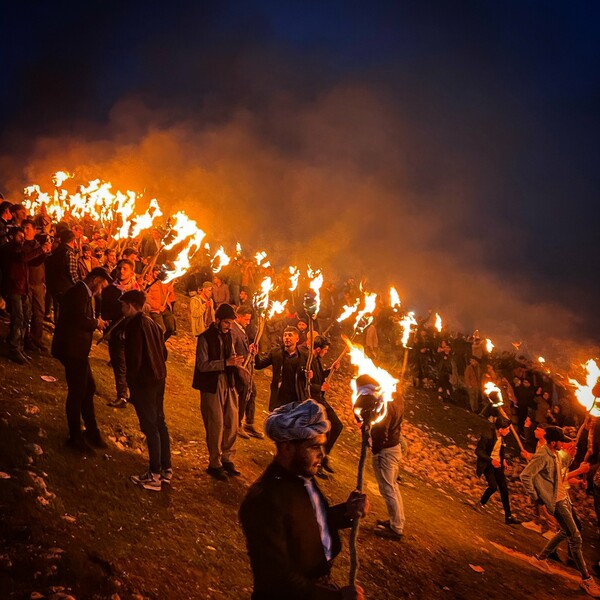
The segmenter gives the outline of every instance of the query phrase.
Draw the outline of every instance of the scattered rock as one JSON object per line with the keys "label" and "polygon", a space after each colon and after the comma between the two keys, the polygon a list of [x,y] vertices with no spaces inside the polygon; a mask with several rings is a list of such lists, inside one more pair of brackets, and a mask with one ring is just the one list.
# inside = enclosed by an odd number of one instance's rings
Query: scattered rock
{"label": "scattered rock", "polygon": [[33,443],[29,443],[31,444],[26,444],[25,448],[37,456],[42,456],[44,452],[40,445]]}

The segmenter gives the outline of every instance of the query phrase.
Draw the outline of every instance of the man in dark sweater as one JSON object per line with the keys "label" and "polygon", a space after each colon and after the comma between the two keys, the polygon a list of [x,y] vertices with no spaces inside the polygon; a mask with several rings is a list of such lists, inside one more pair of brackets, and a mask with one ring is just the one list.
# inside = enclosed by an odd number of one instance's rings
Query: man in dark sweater
{"label": "man in dark sweater", "polygon": [[294,326],[287,326],[283,332],[283,348],[274,348],[264,355],[256,355],[255,360],[255,369],[260,370],[272,365],[273,372],[269,405],[269,410],[272,411],[276,408],[285,404],[304,400],[307,396],[305,367],[308,359],[308,351],[298,347],[300,334],[298,329]]}
{"label": "man in dark sweater", "polygon": [[400,384],[398,384],[393,402],[387,404],[387,415],[382,420],[371,427],[371,435],[373,459],[372,463],[378,484],[380,492],[385,501],[389,517],[389,520],[378,520],[375,535],[394,540],[402,540],[405,521],[403,502],[397,483],[400,462],[402,457],[401,434],[401,428],[404,412],[404,401],[400,391]]}
{"label": "man in dark sweater", "polygon": [[123,314],[126,318],[124,329],[124,348],[127,383],[131,393],[130,402],[135,408],[139,421],[141,430],[146,437],[149,455],[149,468],[143,475],[131,477],[132,481],[148,490],[159,491],[163,483],[170,484],[172,475],[170,445],[170,441],[163,408],[166,376],[167,372],[166,367],[167,351],[162,330],[143,310],[147,295],[141,289],[124,292],[120,299]]}
{"label": "man in dark sweater", "polygon": [[323,450],[329,425],[322,407],[311,399],[301,403],[289,403],[277,409],[266,418],[265,427],[266,434],[275,442],[277,451],[274,460],[249,490],[240,507],[240,518],[246,539],[254,580],[253,600],[364,600],[363,590],[352,585],[339,589],[331,580],[330,573],[334,558],[340,553],[341,545],[338,530],[352,526],[353,520],[365,515],[369,509],[366,496],[355,491],[350,494],[347,502],[330,507],[313,479],[324,455]]}

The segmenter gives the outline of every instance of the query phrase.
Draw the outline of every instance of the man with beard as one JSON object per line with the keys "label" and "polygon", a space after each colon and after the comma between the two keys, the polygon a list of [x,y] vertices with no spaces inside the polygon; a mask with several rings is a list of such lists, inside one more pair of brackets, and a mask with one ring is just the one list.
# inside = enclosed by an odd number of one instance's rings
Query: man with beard
{"label": "man with beard", "polygon": [[122,317],[122,308],[119,301],[122,294],[132,290],[139,290],[139,285],[136,280],[133,263],[127,259],[122,259],[117,264],[117,278],[102,293],[101,313],[103,318],[112,328],[108,337],[108,347],[111,364],[115,379],[116,399],[108,403],[108,407],[123,408],[127,407],[128,390],[127,385],[123,335],[124,325]]}
{"label": "man with beard", "polygon": [[231,332],[236,315],[232,305],[222,304],[215,313],[215,322],[204,332],[198,336],[195,367],[192,387],[200,391],[200,407],[206,434],[206,440],[209,456],[208,474],[220,481],[227,481],[229,477],[241,475],[233,463],[238,425],[238,399],[235,387],[235,380],[237,368],[242,366],[244,357],[235,353]]}
{"label": "man with beard", "polygon": [[[94,331],[105,329],[106,323],[102,318],[93,318],[92,297],[100,293],[110,283],[110,277],[103,268],[94,268],[83,281],[79,281],[65,293],[62,299],[64,309],[59,314],[52,345],[52,355],[61,361],[64,367],[68,388],[66,411],[69,430],[69,437],[67,444],[76,451],[84,453],[90,450],[86,442],[95,447],[102,448],[107,447],[100,435],[96,422],[93,399],[96,388],[89,362],[89,355]],[[81,432],[81,416],[85,425],[85,431]]]}
{"label": "man with beard", "polygon": [[269,411],[288,403],[302,401],[307,397],[305,368],[308,357],[308,351],[298,347],[300,334],[298,329],[293,326],[287,326],[283,332],[283,348],[274,348],[265,355],[255,357],[255,369],[260,370],[272,365],[273,372],[269,405]]}
{"label": "man with beard", "polygon": [[276,444],[275,458],[258,480],[252,485],[242,503],[239,515],[246,539],[254,580],[253,600],[304,600],[310,598],[325,600],[364,599],[362,588],[348,586],[340,589],[331,581],[330,574],[333,560],[341,550],[338,529],[351,527],[353,520],[363,516],[369,511],[366,496],[355,491],[351,493],[346,503],[330,507],[313,479],[324,455],[323,449],[329,425],[323,407],[310,399],[301,403],[293,402],[277,408],[266,418],[265,431]]}

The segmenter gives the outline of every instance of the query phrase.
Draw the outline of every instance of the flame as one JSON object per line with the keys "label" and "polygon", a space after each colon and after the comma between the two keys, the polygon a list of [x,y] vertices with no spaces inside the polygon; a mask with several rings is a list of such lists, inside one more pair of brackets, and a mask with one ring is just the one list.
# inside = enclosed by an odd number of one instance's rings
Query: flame
{"label": "flame", "polygon": [[129,230],[129,237],[135,238],[139,236],[142,232],[151,228],[155,220],[163,215],[157,200],[156,199],[152,199],[146,212],[142,215],[134,217],[134,221]]}
{"label": "flame", "polygon": [[414,312],[409,312],[401,319],[399,323],[403,330],[403,333],[401,341],[404,348],[408,348],[408,342],[410,335],[412,331],[412,327],[418,324],[414,316]]}
{"label": "flame", "polygon": [[[223,246],[221,246],[216,252],[211,262],[212,267],[212,271],[216,274],[220,272],[223,267],[229,265],[231,261],[230,257],[225,253]],[[214,265],[218,258],[217,266]]]}
{"label": "flame", "polygon": [[538,361],[540,364],[544,364],[546,362],[544,357],[540,356],[538,359]]}
{"label": "flame", "polygon": [[436,312],[435,321],[435,329],[439,332],[443,331],[442,330],[442,320],[441,316],[437,313]]}
{"label": "flame", "polygon": [[280,314],[284,312],[286,306],[288,301],[286,300],[282,302],[280,301],[272,301],[269,310],[267,314],[267,319],[271,319],[275,314]]}
{"label": "flame", "polygon": [[344,321],[357,311],[360,301],[358,298],[353,306],[344,306],[341,313],[336,320],[338,323]]}
{"label": "flame", "polygon": [[269,303],[269,294],[273,288],[272,281],[270,277],[265,277],[261,283],[261,291],[253,293],[253,306],[260,315],[264,316],[267,310]]}
{"label": "flame", "polygon": [[290,286],[289,291],[293,292],[297,289],[300,273],[298,267],[294,266],[289,266],[288,269],[290,273]]}
{"label": "flame", "polygon": [[264,264],[263,263],[267,257],[267,253],[264,251],[260,251],[255,254],[255,259],[258,266],[268,267],[270,265],[268,261]]}
{"label": "flame", "polygon": [[[393,401],[393,397],[398,379],[395,378],[382,368],[376,366],[371,359],[366,356],[361,346],[352,343],[347,337],[343,336],[344,340],[348,346],[350,359],[351,363],[357,367],[357,377],[361,375],[369,375],[379,383],[383,401],[379,407],[375,416],[371,421],[372,425],[381,421],[387,415],[387,404]],[[351,380],[352,394],[352,404],[355,405],[358,395],[355,378]],[[360,411],[355,409],[355,414],[360,418]]]}
{"label": "flame", "polygon": [[600,417],[600,408],[597,403],[597,399],[594,394],[594,389],[597,384],[600,377],[600,369],[594,359],[589,359],[583,366],[586,370],[586,385],[581,385],[577,380],[569,378],[570,383],[575,387],[575,395],[579,403],[584,406],[591,416]]}
{"label": "flame", "polygon": [[395,313],[396,312],[397,312],[401,305],[401,301],[398,293],[395,287],[391,285],[390,292],[390,305]]}
{"label": "flame", "polygon": [[364,308],[357,313],[354,325],[354,330],[359,333],[365,330],[373,321],[373,313],[376,307],[377,293],[364,292]]}
{"label": "flame", "polygon": [[236,257],[241,257],[242,255],[242,247],[240,243],[238,241],[236,244]]}
{"label": "flame", "polygon": [[[491,382],[487,382],[484,386],[484,392],[490,401],[493,407],[498,407],[504,404],[501,390],[495,383]],[[494,392],[496,395],[496,400],[494,401],[491,396]]]}
{"label": "flame", "polygon": [[53,175],[52,180],[54,184],[57,188],[61,186],[65,180],[66,180],[73,177],[73,175],[68,173],[69,172],[62,171],[58,171]]}
{"label": "flame", "polygon": [[495,347],[495,346],[491,340],[492,339],[486,338],[486,350],[488,353],[492,353],[492,352]]}
{"label": "flame", "polygon": [[311,267],[308,265],[307,277],[311,280],[309,284],[309,288],[313,290],[315,293],[316,309],[314,314],[314,318],[316,318],[319,312],[320,308],[320,289],[323,283],[323,275],[321,271],[317,270],[313,271]]}
{"label": "flame", "polygon": [[175,259],[172,260],[173,268],[167,271],[167,277],[164,282],[167,283],[181,276],[189,269],[190,261],[196,253],[201,247],[205,233],[197,226],[196,222],[180,211],[173,216],[170,225],[170,231],[168,235],[172,237],[171,241],[163,247],[167,250],[173,250],[177,245],[183,244]]}

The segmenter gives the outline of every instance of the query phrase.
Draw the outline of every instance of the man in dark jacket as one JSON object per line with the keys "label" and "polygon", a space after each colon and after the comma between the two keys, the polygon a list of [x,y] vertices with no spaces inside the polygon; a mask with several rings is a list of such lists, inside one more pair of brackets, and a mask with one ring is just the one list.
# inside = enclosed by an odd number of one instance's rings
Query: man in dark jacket
{"label": "man in dark jacket", "polygon": [[505,457],[504,437],[510,432],[510,421],[502,417],[498,417],[493,428],[483,432],[476,447],[477,464],[476,468],[477,476],[485,476],[488,486],[475,507],[477,511],[483,509],[492,495],[499,490],[504,510],[506,524],[519,524],[521,521],[512,516],[511,512],[508,489],[504,470],[508,468],[508,463]]}
{"label": "man in dark jacket", "polygon": [[315,482],[314,476],[324,455],[323,450],[329,425],[322,407],[311,399],[301,403],[289,403],[277,409],[266,418],[265,432],[276,443],[277,455],[258,480],[251,486],[240,507],[240,518],[246,539],[254,580],[253,600],[331,600],[364,599],[362,589],[351,586],[340,589],[331,582],[330,573],[333,560],[341,550],[338,529],[351,527],[353,520],[365,515],[369,509],[366,496],[353,491],[346,503],[330,507]]}
{"label": "man in dark jacket", "polygon": [[124,324],[122,320],[122,306],[119,301],[122,294],[128,291],[140,289],[135,276],[133,263],[127,259],[121,259],[117,264],[116,270],[117,274],[112,283],[103,290],[101,300],[101,315],[111,329],[108,338],[108,346],[111,365],[114,374],[116,393],[115,400],[109,402],[108,406],[115,408],[125,408],[127,404],[128,392],[123,336]]}
{"label": "man in dark jacket", "polygon": [[330,390],[330,385],[327,380],[332,370],[337,369],[339,364],[334,362],[329,369],[325,369],[322,363],[322,359],[326,356],[329,350],[330,344],[329,340],[322,336],[316,336],[313,343],[313,358],[311,365],[312,377],[310,381],[310,397],[323,405],[326,411],[327,417],[331,424],[331,427],[327,437],[327,443],[325,447],[325,451],[326,455],[322,461],[321,470],[316,474],[322,478],[327,478],[326,472],[335,473],[330,463],[330,453],[343,428],[343,424],[325,397],[325,393]]}
{"label": "man in dark jacket", "polygon": [[[256,385],[253,378],[248,382],[248,378],[236,377],[236,388],[238,395],[239,404],[238,409],[239,420],[238,429],[238,436],[245,439],[254,438],[263,439],[264,435],[254,427],[255,413]],[[244,365],[248,361],[252,345],[248,337],[247,330],[251,320],[252,314],[252,310],[246,306],[239,306],[236,310],[236,319],[231,328],[232,339],[236,355],[242,355],[244,359]],[[246,421],[245,425],[242,424],[244,417]]]}
{"label": "man in dark jacket", "polygon": [[244,357],[235,353],[231,332],[236,315],[232,305],[222,304],[215,313],[215,322],[205,331],[197,337],[196,362],[192,387],[200,391],[200,407],[206,433],[206,440],[209,456],[208,474],[220,481],[227,481],[229,477],[241,475],[233,463],[238,425],[238,399],[235,387],[235,380],[237,368],[242,366]]}
{"label": "man in dark jacket", "polygon": [[130,401],[136,411],[142,432],[146,437],[149,455],[149,468],[143,475],[130,477],[133,482],[149,490],[160,491],[162,483],[170,484],[172,475],[170,441],[164,414],[164,395],[167,370],[166,365],[167,351],[162,330],[143,310],[147,295],[141,290],[133,290],[124,293],[121,297],[122,311],[126,319],[124,331],[124,348],[128,386],[131,392]]}
{"label": "man in dark jacket", "polygon": [[255,369],[260,370],[272,365],[273,372],[269,405],[269,410],[272,411],[276,408],[290,402],[302,401],[307,397],[305,368],[308,357],[308,351],[298,347],[300,333],[295,326],[287,326],[283,332],[283,348],[274,348],[265,355],[256,355],[255,360]]}
{"label": "man in dark jacket", "polygon": [[[100,293],[109,283],[110,277],[103,268],[94,268],[83,281],[79,281],[65,293],[61,300],[64,310],[59,313],[52,345],[52,355],[60,360],[64,367],[68,388],[66,411],[69,430],[68,446],[78,451],[84,453],[90,450],[88,444],[100,448],[107,447],[100,435],[96,421],[93,400],[96,387],[89,362],[89,358],[94,330],[103,330],[107,322],[93,316],[92,297]],[[81,431],[81,416],[85,425],[85,432]]]}

